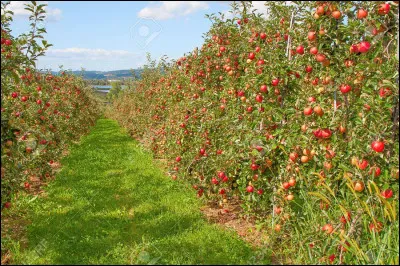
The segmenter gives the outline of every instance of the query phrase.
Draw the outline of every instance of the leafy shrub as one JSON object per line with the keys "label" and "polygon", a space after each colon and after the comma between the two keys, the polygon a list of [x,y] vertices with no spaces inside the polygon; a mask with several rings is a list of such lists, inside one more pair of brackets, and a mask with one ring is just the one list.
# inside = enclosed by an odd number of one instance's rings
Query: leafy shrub
{"label": "leafy shrub", "polygon": [[30,187],[29,177],[34,176],[43,180],[52,176],[52,164],[58,160],[70,142],[76,140],[89,129],[99,115],[98,102],[92,95],[92,89],[86,86],[83,80],[62,71],[56,76],[35,70],[35,59],[44,54],[46,49],[51,46],[44,39],[42,35],[46,32],[44,28],[38,26],[45,16],[44,5],[40,5],[35,2],[27,5],[26,9],[31,12],[30,20],[32,28],[28,34],[23,34],[17,37],[12,36],[10,26],[13,13],[7,9],[8,2],[2,2],[1,29],[1,196],[2,208],[11,206],[10,200],[14,192],[22,188],[26,189]]}

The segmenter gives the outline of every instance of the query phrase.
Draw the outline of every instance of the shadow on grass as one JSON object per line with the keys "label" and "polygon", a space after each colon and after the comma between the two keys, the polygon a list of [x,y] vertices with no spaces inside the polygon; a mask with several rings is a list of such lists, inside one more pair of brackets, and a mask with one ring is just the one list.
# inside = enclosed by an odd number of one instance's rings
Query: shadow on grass
{"label": "shadow on grass", "polygon": [[149,263],[172,264],[247,264],[254,253],[253,249],[241,240],[232,232],[224,231],[206,222],[199,211],[199,201],[181,184],[172,181],[155,168],[150,155],[141,151],[136,142],[122,132],[114,120],[100,119],[89,135],[83,138],[80,143],[72,147],[70,155],[63,160],[63,168],[52,183],[47,188],[47,196],[32,202],[30,217],[32,223],[28,230],[29,248],[21,254],[19,263],[35,264],[145,264]]}

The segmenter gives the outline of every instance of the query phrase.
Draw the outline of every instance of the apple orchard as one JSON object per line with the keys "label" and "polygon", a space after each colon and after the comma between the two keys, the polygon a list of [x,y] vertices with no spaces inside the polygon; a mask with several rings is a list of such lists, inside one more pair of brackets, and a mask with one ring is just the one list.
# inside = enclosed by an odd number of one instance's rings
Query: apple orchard
{"label": "apple orchard", "polygon": [[398,106],[398,2],[340,2],[299,2],[288,5],[278,2],[268,3],[269,13],[267,19],[250,11],[250,4],[232,4],[235,19],[222,19],[218,16],[210,15],[213,25],[205,37],[203,46],[173,62],[150,61],[133,91],[125,91],[115,102],[109,115],[129,130],[132,136],[142,141],[159,158],[167,159],[172,179],[189,181],[197,195],[218,203],[221,209],[234,198],[239,198],[247,215],[256,217],[271,235],[271,244],[279,254],[299,254],[292,263],[379,263],[383,256],[386,263],[398,263],[398,179],[399,175]]}
{"label": "apple orchard", "polygon": [[52,164],[59,160],[63,152],[71,141],[78,141],[81,135],[86,133],[98,116],[98,102],[93,98],[91,89],[84,86],[83,80],[61,71],[57,77],[50,74],[42,73],[35,69],[35,61],[37,57],[43,55],[46,49],[51,46],[42,38],[46,29],[35,26],[43,21],[45,12],[44,5],[37,5],[29,4],[27,7],[32,14],[32,20],[36,21],[28,34],[15,37],[11,36],[10,23],[12,19],[12,14],[4,11],[7,4],[2,2],[1,29],[1,197],[2,209],[12,207],[11,197],[19,189],[31,190],[32,180],[40,180],[44,182],[54,176]]}
{"label": "apple orchard", "polygon": [[[115,119],[158,158],[167,159],[168,173],[175,182],[189,183],[198,197],[218,205],[222,210],[233,201],[241,203],[243,217],[253,218],[269,237],[268,248],[272,249],[276,257],[290,257],[290,263],[325,264],[397,264],[399,260],[399,205],[399,139],[398,34],[398,1],[385,2],[347,1],[323,2],[293,2],[289,5],[276,1],[266,3],[269,15],[263,16],[253,11],[250,2],[232,3],[233,19],[212,15],[206,16],[213,22],[202,46],[176,60],[155,62],[150,59],[133,89],[123,90],[107,109],[105,115]],[[63,72],[56,76],[35,71],[34,61],[49,46],[42,38],[43,29],[31,29],[35,33],[18,38],[11,37],[8,17],[2,14],[1,49],[1,115],[2,119],[1,148],[2,208],[10,208],[12,195],[22,189],[29,189],[31,176],[45,180],[53,177],[52,164],[60,158],[68,143],[87,133],[98,117],[100,105],[81,79]],[[38,6],[30,6],[38,18],[44,11]]]}

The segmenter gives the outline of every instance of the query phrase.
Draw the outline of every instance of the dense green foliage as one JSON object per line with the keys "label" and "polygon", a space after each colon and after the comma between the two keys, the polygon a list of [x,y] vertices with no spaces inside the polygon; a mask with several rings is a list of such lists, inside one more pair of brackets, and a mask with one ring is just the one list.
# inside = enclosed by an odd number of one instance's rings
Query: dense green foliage
{"label": "dense green foliage", "polygon": [[267,3],[270,12],[267,19],[255,14],[247,1],[244,6],[232,3],[234,19],[223,19],[214,15],[208,16],[214,23],[205,37],[203,46],[172,62],[161,61],[158,65],[152,61],[143,69],[142,78],[133,89],[124,91],[114,104],[108,115],[116,119],[136,138],[140,139],[158,156],[167,159],[171,178],[185,179],[192,185],[199,197],[204,196],[217,202],[223,207],[235,194],[240,196],[246,214],[255,215],[276,240],[268,245],[273,246],[276,253],[297,257],[291,262],[302,263],[336,263],[389,264],[398,263],[398,178],[399,156],[398,125],[398,59],[397,55],[398,3],[337,1],[333,2],[298,2],[288,5],[278,2]]}
{"label": "dense green foliage", "polygon": [[29,18],[31,25],[30,32],[16,37],[11,34],[10,25],[13,13],[7,9],[8,2],[1,2],[1,147],[1,198],[2,208],[10,208],[12,203],[10,201],[15,191],[19,189],[29,189],[31,178],[49,179],[52,175],[52,164],[58,160],[71,141],[78,140],[80,136],[88,131],[89,127],[93,125],[99,114],[99,108],[98,101],[93,97],[92,88],[86,87],[83,80],[63,72],[56,76],[41,73],[35,69],[35,61],[37,57],[43,55],[50,45],[44,40],[43,36],[45,29],[38,26],[44,18],[44,5],[33,2],[25,7],[32,14]]}

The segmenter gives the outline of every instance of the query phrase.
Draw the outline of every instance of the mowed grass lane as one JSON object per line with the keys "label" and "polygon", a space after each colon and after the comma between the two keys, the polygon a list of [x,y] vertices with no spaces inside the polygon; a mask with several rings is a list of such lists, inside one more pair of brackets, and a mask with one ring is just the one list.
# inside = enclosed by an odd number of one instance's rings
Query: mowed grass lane
{"label": "mowed grass lane", "polygon": [[29,202],[27,219],[31,222],[28,228],[28,247],[14,253],[13,263],[36,264],[234,264],[269,263],[256,258],[263,251],[255,249],[237,237],[236,233],[224,230],[216,225],[210,224],[204,219],[200,210],[201,202],[187,186],[180,182],[173,181],[154,165],[151,155],[141,149],[137,142],[124,133],[114,120],[100,119],[89,135],[83,137],[80,143],[71,147],[71,152],[62,162],[63,167],[54,180],[45,188],[47,196]]}

